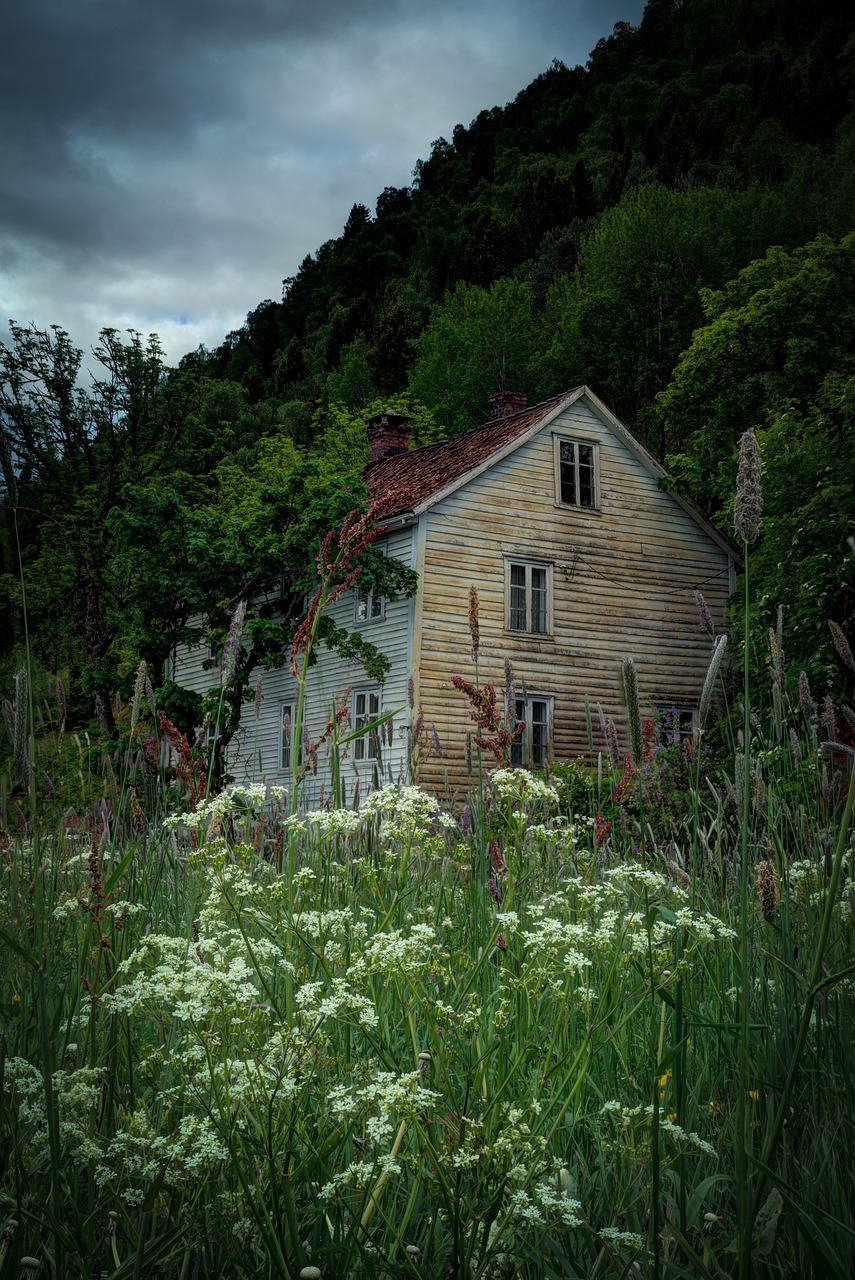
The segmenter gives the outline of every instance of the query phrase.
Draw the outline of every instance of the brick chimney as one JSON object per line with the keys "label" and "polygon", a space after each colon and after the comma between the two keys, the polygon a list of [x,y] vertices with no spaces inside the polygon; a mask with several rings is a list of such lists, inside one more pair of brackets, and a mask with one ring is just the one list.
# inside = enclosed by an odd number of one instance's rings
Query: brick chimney
{"label": "brick chimney", "polygon": [[404,454],[408,451],[412,426],[411,420],[404,416],[393,412],[383,412],[369,419],[367,432],[370,449],[369,464],[374,463],[383,459]]}
{"label": "brick chimney", "polygon": [[527,395],[523,393],[504,391],[500,391],[489,396],[490,414],[491,421],[497,421],[523,411],[527,408]]}

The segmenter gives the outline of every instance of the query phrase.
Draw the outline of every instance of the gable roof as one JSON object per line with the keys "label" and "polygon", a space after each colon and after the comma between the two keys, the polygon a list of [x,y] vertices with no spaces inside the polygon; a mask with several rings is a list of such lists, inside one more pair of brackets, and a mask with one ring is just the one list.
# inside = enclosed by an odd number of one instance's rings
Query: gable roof
{"label": "gable roof", "polygon": [[540,404],[464,432],[445,440],[369,464],[363,473],[372,498],[379,498],[398,490],[402,491],[400,503],[385,514],[393,515],[424,510],[448,490],[465,482],[488,463],[508,445],[517,443],[519,437],[536,430],[583,389],[578,387],[575,392],[562,394]]}
{"label": "gable roof", "polygon": [[[422,513],[518,448],[577,400],[583,399],[589,407],[657,481],[668,473],[587,386],[581,385],[532,407],[472,429],[445,440],[371,463],[363,473],[372,498],[377,499],[400,490],[400,499],[383,517]],[[692,500],[670,490],[665,490],[727,555],[740,562],[740,553],[726,541]]]}

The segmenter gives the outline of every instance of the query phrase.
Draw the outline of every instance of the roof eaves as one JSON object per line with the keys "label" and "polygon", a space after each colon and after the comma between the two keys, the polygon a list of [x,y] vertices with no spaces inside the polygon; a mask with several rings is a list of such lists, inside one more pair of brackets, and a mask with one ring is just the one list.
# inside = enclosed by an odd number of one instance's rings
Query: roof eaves
{"label": "roof eaves", "polygon": [[[593,411],[604,420],[606,424],[655,479],[666,478],[668,473],[657,460],[628,430],[588,386],[579,387],[580,395],[588,401]],[[666,487],[665,490],[726,554],[734,558],[737,563],[741,563],[741,553],[727,542],[695,503],[690,499]]]}
{"label": "roof eaves", "polygon": [[585,392],[585,387],[577,387],[554,406],[518,435],[497,448],[478,464],[455,478],[441,488],[436,490],[420,503],[414,504],[413,511],[419,516],[476,478],[491,467],[502,460],[540,432],[544,427],[579,398]]}

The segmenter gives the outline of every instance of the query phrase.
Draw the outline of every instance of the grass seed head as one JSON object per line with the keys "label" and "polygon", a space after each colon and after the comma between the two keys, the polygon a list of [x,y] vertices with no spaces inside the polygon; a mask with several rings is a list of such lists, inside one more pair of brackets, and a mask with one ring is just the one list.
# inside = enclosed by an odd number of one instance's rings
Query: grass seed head
{"label": "grass seed head", "polygon": [[777,871],[773,863],[768,860],[761,860],[756,867],[756,889],[759,908],[763,917],[768,923],[772,923],[778,916],[780,905],[779,883]]}
{"label": "grass seed head", "polygon": [[469,587],[468,625],[471,636],[473,659],[477,660],[480,644],[479,607],[479,597],[477,588],[474,584]]}
{"label": "grass seed head", "polygon": [[737,535],[747,543],[753,543],[758,536],[761,520],[762,507],[760,450],[753,430],[749,429],[741,436],[736,492],[734,504],[734,525]]}

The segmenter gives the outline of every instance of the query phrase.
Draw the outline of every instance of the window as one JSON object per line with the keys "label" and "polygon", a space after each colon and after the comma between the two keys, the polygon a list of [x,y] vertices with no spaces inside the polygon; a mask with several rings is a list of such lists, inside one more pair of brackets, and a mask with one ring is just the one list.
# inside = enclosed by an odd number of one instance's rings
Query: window
{"label": "window", "polygon": [[[381,696],[379,691],[364,690],[355,692],[353,704],[353,730],[356,731],[373,725],[381,713]],[[372,726],[364,736],[354,739],[354,760],[358,762],[379,762],[381,754],[381,738],[379,729]]]}
{"label": "window", "polygon": [[659,728],[659,735],[661,740],[666,746],[692,739],[696,725],[697,712],[695,708],[684,705],[677,706],[665,703],[658,703],[655,707]]}
{"label": "window", "polygon": [[355,622],[359,623],[372,621],[383,617],[383,598],[372,588],[357,588],[355,589],[356,599]]}
{"label": "window", "polygon": [[[279,714],[280,736],[280,769],[288,773],[292,767],[292,744],[295,705],[291,702],[282,702],[280,706]],[[299,748],[296,762],[300,765],[302,758],[302,747]]]}
{"label": "window", "polygon": [[548,762],[551,712],[551,699],[545,698],[516,699],[516,719],[525,725],[523,734],[513,744],[511,750],[511,764],[516,767],[545,768]]}
{"label": "window", "polygon": [[[359,624],[373,621],[380,619],[384,616],[384,601],[382,595],[371,587],[363,587],[358,582],[354,590],[355,596],[355,623]],[[386,556],[387,550],[385,545],[381,544],[374,548],[382,554]]]}
{"label": "window", "polygon": [[555,437],[556,461],[556,478],[557,500],[561,505],[590,509],[595,509],[598,505],[597,445],[586,442]]}
{"label": "window", "polygon": [[508,629],[544,635],[549,634],[551,627],[551,580],[552,566],[527,563],[516,561],[506,561],[506,624]]}

